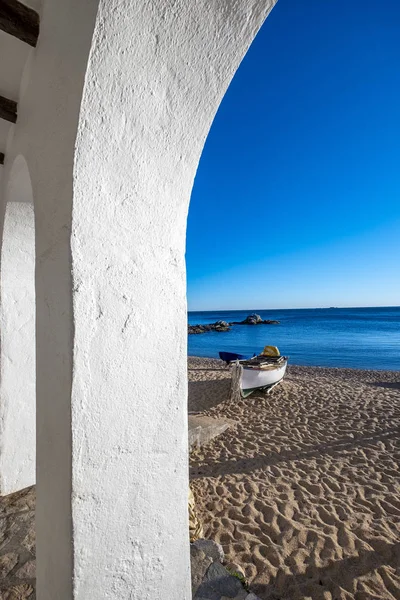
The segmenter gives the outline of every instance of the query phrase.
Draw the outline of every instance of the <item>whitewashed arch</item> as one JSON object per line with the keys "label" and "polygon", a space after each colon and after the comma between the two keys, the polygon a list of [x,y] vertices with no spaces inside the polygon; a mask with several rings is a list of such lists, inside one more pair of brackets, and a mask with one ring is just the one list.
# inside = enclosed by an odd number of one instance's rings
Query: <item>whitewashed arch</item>
{"label": "whitewashed arch", "polygon": [[187,504],[188,489],[185,242],[187,213],[193,182],[204,141],[224,93],[256,33],[274,4],[274,0],[199,0],[191,3],[186,0],[69,0],[49,0],[43,4],[39,42],[30,65],[31,76],[19,104],[18,120],[7,156],[26,155],[30,167],[35,196],[36,258],[37,511],[37,596],[39,600],[166,600],[189,600],[190,578]]}
{"label": "whitewashed arch", "polygon": [[[74,283],[75,350],[83,359],[76,363],[72,395],[73,441],[80,450],[79,466],[73,453],[76,492],[81,499],[73,505],[73,516],[82,526],[75,531],[74,542],[79,548],[94,549],[102,543],[102,531],[111,526],[116,538],[110,537],[97,566],[76,581],[77,598],[98,597],[105,589],[115,589],[111,598],[190,599],[189,554],[187,527],[188,453],[187,448],[187,320],[185,262],[186,219],[192,186],[204,142],[221,100],[241,60],[273,4],[267,1],[233,2],[182,2],[115,3],[111,12],[106,2],[100,2],[83,93],[75,158],[72,259]],[[83,427],[82,399],[87,412],[92,407],[97,415],[89,426]],[[75,554],[75,566],[82,575],[87,564],[84,557]],[[98,419],[105,419],[109,426],[99,436]],[[115,496],[123,500],[116,511]],[[94,515],[98,528],[92,528]],[[97,497],[101,485],[102,498]]]}
{"label": "whitewashed arch", "polygon": [[0,493],[7,494],[35,483],[35,429],[35,287],[34,282],[35,260],[35,239],[33,193],[28,167],[23,156],[18,156],[12,165],[5,196],[5,216],[2,240],[0,270],[0,328],[1,350],[0,394]]}

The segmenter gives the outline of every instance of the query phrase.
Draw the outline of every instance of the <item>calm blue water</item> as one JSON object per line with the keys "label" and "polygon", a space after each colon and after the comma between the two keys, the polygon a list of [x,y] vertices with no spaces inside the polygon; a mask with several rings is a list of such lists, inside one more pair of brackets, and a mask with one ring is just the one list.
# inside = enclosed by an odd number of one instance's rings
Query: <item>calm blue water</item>
{"label": "calm blue water", "polygon": [[358,308],[263,310],[188,312],[189,324],[202,324],[214,322],[218,320],[233,321],[240,321],[253,312],[260,314],[263,319],[278,319],[281,325],[233,326],[230,332],[223,333],[213,332],[197,335],[189,335],[188,354],[194,356],[217,357],[220,350],[249,354],[261,351],[265,345],[277,345],[282,354],[289,355],[291,364],[317,366],[388,370],[400,370],[400,307],[388,308]]}

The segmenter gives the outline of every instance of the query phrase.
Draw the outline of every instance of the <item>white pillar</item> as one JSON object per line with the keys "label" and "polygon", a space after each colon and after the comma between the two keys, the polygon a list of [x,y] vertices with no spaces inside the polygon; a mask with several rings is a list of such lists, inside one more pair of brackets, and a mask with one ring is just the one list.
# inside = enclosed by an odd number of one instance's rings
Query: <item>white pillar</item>
{"label": "white pillar", "polygon": [[22,157],[18,157],[11,172],[6,199],[6,209],[1,254],[0,308],[1,364],[0,393],[0,494],[7,494],[31,485],[35,482],[35,289],[34,285],[35,249],[34,210],[31,184],[26,164]]}
{"label": "white pillar", "polygon": [[220,101],[240,61],[272,4],[264,1],[226,3],[157,1],[141,3],[123,0],[110,7],[109,0],[101,0],[83,93],[75,157],[72,260],[74,288],[74,378],[72,390],[73,474],[73,507],[76,599],[91,600],[106,596],[111,599],[182,600],[190,598],[188,515],[187,386],[187,320],[185,264],[184,260],[187,210],[193,181],[204,142]]}

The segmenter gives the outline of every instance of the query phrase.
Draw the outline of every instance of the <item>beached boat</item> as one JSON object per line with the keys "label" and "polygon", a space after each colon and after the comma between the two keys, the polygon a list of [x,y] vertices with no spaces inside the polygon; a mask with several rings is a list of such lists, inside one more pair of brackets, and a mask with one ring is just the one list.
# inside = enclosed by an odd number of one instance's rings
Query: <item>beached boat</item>
{"label": "beached boat", "polygon": [[242,397],[246,397],[255,391],[270,390],[283,380],[287,368],[288,358],[283,356],[275,357],[268,357],[260,355],[249,360],[242,361],[238,361],[240,368],[240,379],[239,384]]}
{"label": "beached boat", "polygon": [[267,392],[281,382],[285,374],[288,361],[288,357],[280,355],[279,349],[275,346],[265,346],[261,354],[248,359],[242,359],[240,354],[220,352],[220,358],[231,365],[232,375],[231,398],[237,400],[240,396],[245,398],[255,391],[266,390]]}
{"label": "beached boat", "polygon": [[280,355],[279,349],[275,346],[265,346],[262,353],[259,356],[254,354],[252,358],[246,358],[240,354],[229,352],[219,352],[220,357],[226,364],[231,366],[232,374],[231,399],[238,399],[240,396],[244,398],[248,396],[255,391],[269,391],[283,380],[286,370],[288,361],[288,357]]}

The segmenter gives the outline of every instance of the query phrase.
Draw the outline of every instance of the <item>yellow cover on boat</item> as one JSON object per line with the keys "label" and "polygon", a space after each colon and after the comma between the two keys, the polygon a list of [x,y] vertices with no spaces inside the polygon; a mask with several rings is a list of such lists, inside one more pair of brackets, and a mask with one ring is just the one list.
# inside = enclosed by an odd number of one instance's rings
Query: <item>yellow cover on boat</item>
{"label": "yellow cover on boat", "polygon": [[280,355],[279,349],[275,346],[265,346],[261,354],[264,356],[279,357]]}

